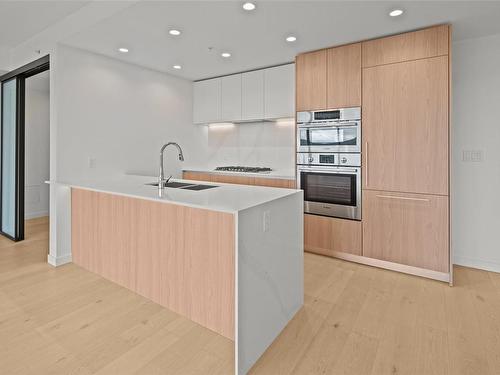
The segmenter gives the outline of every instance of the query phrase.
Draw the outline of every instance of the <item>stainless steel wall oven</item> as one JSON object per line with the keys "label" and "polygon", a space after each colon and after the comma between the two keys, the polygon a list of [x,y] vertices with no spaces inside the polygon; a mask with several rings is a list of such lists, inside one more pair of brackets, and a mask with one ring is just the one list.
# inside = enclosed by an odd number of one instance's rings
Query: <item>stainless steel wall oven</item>
{"label": "stainless steel wall oven", "polygon": [[297,126],[298,130],[297,143],[297,187],[304,191],[304,212],[309,213],[357,220],[361,220],[361,108],[349,108],[345,109],[310,112],[298,112],[297,117]]}

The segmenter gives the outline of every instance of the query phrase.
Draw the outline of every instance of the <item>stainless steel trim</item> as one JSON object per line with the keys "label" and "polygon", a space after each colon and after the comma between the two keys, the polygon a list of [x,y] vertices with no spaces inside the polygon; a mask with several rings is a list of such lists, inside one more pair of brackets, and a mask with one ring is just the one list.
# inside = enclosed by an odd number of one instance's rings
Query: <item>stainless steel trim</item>
{"label": "stainless steel trim", "polygon": [[421,201],[430,202],[430,200],[429,199],[421,198],[404,197],[398,196],[380,195],[376,195],[376,197],[380,198],[393,199],[400,200],[417,201]]}

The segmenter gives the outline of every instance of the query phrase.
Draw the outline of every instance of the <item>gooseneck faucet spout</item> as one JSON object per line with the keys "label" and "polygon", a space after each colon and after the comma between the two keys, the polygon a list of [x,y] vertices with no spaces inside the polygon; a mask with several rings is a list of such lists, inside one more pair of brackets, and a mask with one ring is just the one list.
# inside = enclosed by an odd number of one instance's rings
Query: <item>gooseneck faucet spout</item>
{"label": "gooseneck faucet spout", "polygon": [[161,147],[160,154],[160,164],[159,168],[158,187],[159,189],[163,189],[163,184],[165,179],[164,170],[164,151],[167,147],[171,145],[176,147],[179,153],[178,157],[180,161],[184,161],[183,151],[182,150],[180,146],[180,145],[175,142],[168,142]]}

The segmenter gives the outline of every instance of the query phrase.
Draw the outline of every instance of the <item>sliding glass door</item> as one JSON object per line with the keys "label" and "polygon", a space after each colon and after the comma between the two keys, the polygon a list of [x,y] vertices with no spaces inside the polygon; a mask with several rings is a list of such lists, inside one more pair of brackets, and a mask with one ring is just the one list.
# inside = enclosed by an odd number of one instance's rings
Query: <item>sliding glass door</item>
{"label": "sliding glass door", "polygon": [[19,214],[24,205],[19,196],[19,185],[20,151],[20,134],[18,125],[19,111],[18,95],[19,93],[19,79],[15,77],[2,83],[1,88],[2,105],[1,106],[1,127],[0,131],[1,137],[0,148],[1,146],[0,179],[0,202],[1,206],[0,227],[1,233],[14,240],[20,240],[23,236],[23,224],[19,221],[24,220],[24,216]]}
{"label": "sliding glass door", "polygon": [[0,144],[0,234],[16,241],[24,240],[24,227],[25,151],[25,79],[49,69],[49,57],[48,55],[12,71],[0,77],[1,87]]}

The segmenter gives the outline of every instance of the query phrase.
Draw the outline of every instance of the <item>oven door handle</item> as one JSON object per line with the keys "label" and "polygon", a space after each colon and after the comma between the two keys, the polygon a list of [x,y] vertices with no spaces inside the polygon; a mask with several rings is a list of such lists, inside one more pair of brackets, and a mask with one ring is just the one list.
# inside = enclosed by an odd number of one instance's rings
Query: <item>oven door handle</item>
{"label": "oven door handle", "polygon": [[379,198],[390,199],[400,200],[413,201],[426,202],[430,202],[430,200],[428,199],[422,198],[404,197],[400,196],[384,195],[377,195],[375,196]]}
{"label": "oven door handle", "polygon": [[343,174],[358,173],[360,169],[349,169],[343,168],[339,170],[340,169],[318,169],[314,168],[300,167],[302,168],[298,168],[299,172],[305,171],[310,172],[326,173],[335,174]]}
{"label": "oven door handle", "polygon": [[298,126],[300,128],[316,128],[321,129],[331,127],[337,128],[346,127],[354,127],[358,126],[358,123],[354,122],[347,122],[345,123],[299,123]]}

